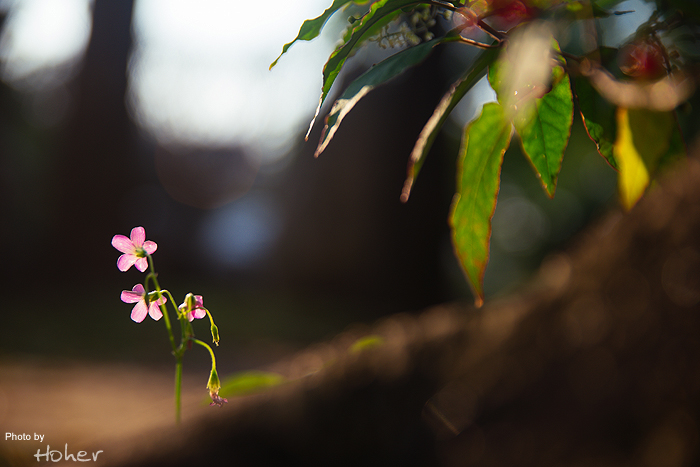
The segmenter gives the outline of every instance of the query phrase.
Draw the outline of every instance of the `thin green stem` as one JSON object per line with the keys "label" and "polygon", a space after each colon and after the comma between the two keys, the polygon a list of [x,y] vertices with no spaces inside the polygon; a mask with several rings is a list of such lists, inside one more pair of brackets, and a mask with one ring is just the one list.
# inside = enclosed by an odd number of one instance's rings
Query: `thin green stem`
{"label": "thin green stem", "polygon": [[182,355],[178,355],[176,358],[176,364],[175,387],[175,412],[176,424],[179,424],[181,420],[181,397],[182,375]]}
{"label": "thin green stem", "polygon": [[193,337],[189,339],[191,340],[191,341],[204,347],[209,351],[212,361],[212,368],[216,369],[216,360],[214,352],[212,348],[206,343],[196,338]]}
{"label": "thin green stem", "polygon": [[[176,424],[179,424],[181,419],[181,398],[182,376],[182,361],[184,337],[183,332],[183,340],[179,347],[176,346],[166,305],[158,305],[163,315],[168,335],[176,360],[175,389],[175,414]],[[173,298],[169,291],[163,291],[160,286],[158,281],[153,259],[151,255],[146,252],[150,268],[150,272],[146,277],[146,289],[148,289],[148,281],[151,280],[159,298],[164,294],[168,295],[173,306],[176,306]]]}
{"label": "thin green stem", "polygon": [[[146,277],[146,289],[148,289],[148,284],[149,278],[153,283],[154,287],[156,291],[159,295],[163,293],[158,282],[153,260],[150,254],[146,253],[149,263],[151,271]],[[175,342],[169,317],[167,312],[167,308],[164,304],[159,306],[164,318],[164,320],[173,352],[175,352],[177,348]],[[172,301],[172,296],[170,296],[170,297]]]}
{"label": "thin green stem", "polygon": [[175,301],[173,298],[173,297],[169,291],[170,290],[164,289],[159,292],[166,295],[170,298],[170,299],[173,306],[176,310],[176,315],[177,313],[177,308],[175,305]]}
{"label": "thin green stem", "polygon": [[211,325],[215,325],[213,318],[211,314],[208,309],[205,308],[204,310],[209,318],[210,322]]}

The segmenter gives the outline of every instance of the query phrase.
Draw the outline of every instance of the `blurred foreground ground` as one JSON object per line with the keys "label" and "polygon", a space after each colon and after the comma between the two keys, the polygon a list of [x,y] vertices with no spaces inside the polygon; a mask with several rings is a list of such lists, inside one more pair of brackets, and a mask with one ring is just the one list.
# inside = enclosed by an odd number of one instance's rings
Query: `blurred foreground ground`
{"label": "blurred foreground ground", "polygon": [[[691,467],[700,463],[700,235],[700,162],[694,156],[680,166],[628,214],[614,212],[581,235],[573,248],[548,258],[529,287],[477,310],[463,304],[437,306],[418,314],[394,314],[369,327],[362,325],[288,356],[266,367],[289,377],[293,381],[257,395],[234,399],[221,409],[201,405],[197,383],[187,376],[185,421],[180,428],[170,425],[168,374],[121,366],[59,368],[30,362],[4,363],[2,370],[12,378],[0,384],[4,397],[4,424],[14,424],[29,434],[44,429],[53,444],[76,443],[74,449],[103,450],[102,466],[186,466],[234,463],[239,466],[282,465],[369,465],[520,466],[565,465]],[[32,452],[17,450],[17,442],[3,441],[1,454],[6,465],[33,465]],[[352,345],[360,336],[379,336],[379,344],[354,352]],[[55,383],[42,390],[46,377]],[[34,422],[24,421],[28,413],[36,417]]]}
{"label": "blurred foreground ground", "polygon": [[[0,445],[0,465],[26,465],[38,463],[34,456],[38,450],[45,454],[47,445],[63,451],[67,443],[71,454],[98,445],[105,440],[129,439],[138,432],[144,436],[174,426],[173,374],[160,369],[149,369],[133,365],[100,365],[83,363],[61,364],[51,360],[15,360],[0,362],[0,424],[4,433]],[[205,405],[207,393],[204,388],[208,374],[204,374],[198,379],[188,375],[183,381],[183,422],[187,423],[199,412],[210,408]],[[7,433],[36,435],[44,435],[43,442],[5,439]]]}

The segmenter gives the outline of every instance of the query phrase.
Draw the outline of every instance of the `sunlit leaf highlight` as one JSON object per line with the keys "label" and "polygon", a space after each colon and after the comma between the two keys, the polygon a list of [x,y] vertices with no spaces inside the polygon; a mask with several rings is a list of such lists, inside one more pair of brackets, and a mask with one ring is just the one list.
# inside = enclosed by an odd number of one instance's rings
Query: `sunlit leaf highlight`
{"label": "sunlit leaf highlight", "polygon": [[510,44],[489,69],[489,81],[506,112],[507,117],[512,119],[520,140],[523,152],[530,162],[544,190],[550,198],[554,196],[563,157],[570,136],[573,119],[573,96],[569,76],[560,65],[554,65],[553,53],[559,51],[559,46],[551,35],[551,29],[541,25],[534,25],[523,29],[520,35],[522,42],[515,47]]}

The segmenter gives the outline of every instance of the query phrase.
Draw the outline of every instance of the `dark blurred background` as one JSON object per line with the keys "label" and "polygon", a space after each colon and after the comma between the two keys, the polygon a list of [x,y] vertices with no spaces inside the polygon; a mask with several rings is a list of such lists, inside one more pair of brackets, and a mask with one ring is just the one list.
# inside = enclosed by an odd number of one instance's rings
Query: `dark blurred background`
{"label": "dark blurred background", "polygon": [[[138,271],[118,272],[111,238],[140,225],[159,247],[154,257],[161,284],[179,300],[188,292],[203,295],[219,326],[222,338],[219,362],[222,372],[260,366],[291,350],[339,332],[351,324],[453,300],[472,300],[450,245],[447,218],[454,187],[454,166],[462,128],[490,92],[482,85],[457,110],[431,152],[408,203],[399,202],[408,156],[420,131],[457,72],[473,57],[473,50],[463,46],[440,48],[421,66],[367,96],[347,117],[332,143],[318,160],[312,157],[322,124],[317,122],[307,143],[303,138],[320,90],[322,65],[333,47],[345,18],[333,19],[317,42],[296,44],[271,72],[266,67],[295,35],[303,18],[318,16],[327,6],[324,1],[285,2],[261,12],[243,2],[189,2],[57,0],[53,2],[0,1],[2,79],[0,86],[0,139],[4,337],[0,342],[0,357],[9,359],[21,356],[172,363],[165,331],[148,317],[140,326],[129,320],[130,306],[119,301],[119,293],[144,279]],[[506,154],[499,202],[494,219],[491,259],[486,275],[487,300],[517,287],[552,249],[560,248],[581,228],[615,202],[616,175],[595,151],[577,117],[554,200],[547,199],[515,143]],[[334,92],[389,52],[372,45],[349,61]],[[646,2],[632,2],[639,12],[615,19],[630,33],[652,11]],[[50,50],[66,36],[73,39],[72,53]],[[38,41],[39,56],[22,41]],[[204,324],[194,328],[206,337],[208,330]]]}

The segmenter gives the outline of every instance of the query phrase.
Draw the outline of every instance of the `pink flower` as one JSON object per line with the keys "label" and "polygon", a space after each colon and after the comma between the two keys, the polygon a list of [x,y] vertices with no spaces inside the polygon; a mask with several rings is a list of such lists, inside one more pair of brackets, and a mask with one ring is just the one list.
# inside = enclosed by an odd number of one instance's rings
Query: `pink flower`
{"label": "pink flower", "polygon": [[203,305],[203,297],[200,295],[195,295],[188,293],[185,298],[185,301],[178,307],[181,312],[186,313],[189,321],[191,322],[194,318],[200,319],[206,317],[206,310]]}
{"label": "pink flower", "polygon": [[148,313],[156,321],[162,317],[162,313],[158,305],[166,304],[167,298],[162,296],[156,300],[147,300],[147,294],[144,288],[141,284],[138,284],[133,287],[132,291],[124,290],[121,294],[121,300],[126,303],[136,303],[132,310],[131,317],[132,320],[138,323],[142,322]]}
{"label": "pink flower", "polygon": [[121,272],[126,272],[133,264],[139,271],[144,272],[148,266],[147,254],[152,254],[157,250],[157,245],[154,241],[145,241],[145,229],[142,227],[136,227],[131,231],[130,238],[122,235],[115,235],[112,240],[111,245],[124,254],[118,258],[117,265]]}

